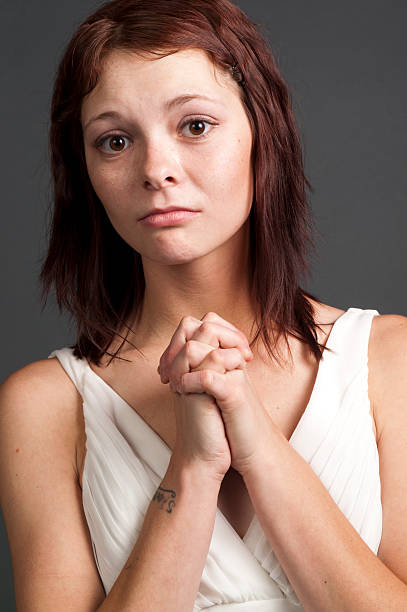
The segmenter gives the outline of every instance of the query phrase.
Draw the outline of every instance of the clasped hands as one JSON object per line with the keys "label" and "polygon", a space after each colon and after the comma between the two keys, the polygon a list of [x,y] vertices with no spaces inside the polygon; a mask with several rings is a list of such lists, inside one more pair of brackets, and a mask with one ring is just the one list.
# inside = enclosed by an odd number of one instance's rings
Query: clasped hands
{"label": "clasped hands", "polygon": [[219,409],[224,424],[231,455],[231,466],[244,477],[248,472],[261,468],[267,453],[271,451],[272,435],[276,427],[268,414],[250,381],[246,368],[246,363],[254,358],[245,335],[233,325],[213,312],[209,312],[200,320],[189,316],[183,317],[168,346],[162,355],[157,369],[163,384],[170,384],[171,391],[182,394],[195,393],[206,393],[214,398]]}

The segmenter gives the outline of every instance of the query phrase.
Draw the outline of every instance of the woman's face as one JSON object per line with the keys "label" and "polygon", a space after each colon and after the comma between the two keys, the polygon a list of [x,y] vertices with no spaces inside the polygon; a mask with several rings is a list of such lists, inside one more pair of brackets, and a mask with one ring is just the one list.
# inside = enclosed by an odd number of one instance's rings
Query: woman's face
{"label": "woman's face", "polygon": [[[220,247],[236,234],[248,218],[253,198],[253,178],[251,164],[252,137],[250,124],[239,96],[239,87],[230,76],[217,71],[215,79],[213,64],[202,50],[189,49],[152,61],[128,52],[113,51],[106,58],[100,80],[95,88],[83,101],[81,112],[86,162],[90,180],[113,226],[121,237],[142,256],[162,264],[187,263]],[[184,207],[200,212],[184,222],[154,228],[139,221],[156,207],[161,209],[173,207]]]}

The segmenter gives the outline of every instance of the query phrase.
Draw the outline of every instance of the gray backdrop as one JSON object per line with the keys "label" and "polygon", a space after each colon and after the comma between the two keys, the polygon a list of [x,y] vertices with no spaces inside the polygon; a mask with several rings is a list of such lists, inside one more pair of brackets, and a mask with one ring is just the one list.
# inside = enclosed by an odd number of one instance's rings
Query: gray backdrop
{"label": "gray backdrop", "polygon": [[[405,31],[407,4],[401,0],[343,0],[339,3],[325,0],[271,0],[241,0],[238,4],[255,21],[261,23],[293,95],[298,124],[303,141],[306,173],[315,189],[311,202],[320,236],[318,256],[313,262],[313,280],[307,287],[329,305],[344,309],[352,307],[377,309],[380,314],[407,314],[407,290],[405,281],[407,208],[406,203],[406,68],[407,46]],[[38,275],[46,244],[46,212],[49,199],[49,178],[47,143],[51,89],[58,60],[76,26],[101,3],[87,0],[71,0],[67,3],[44,0],[38,3],[14,0],[0,7],[1,47],[0,59],[2,92],[1,107],[3,141],[0,151],[2,183],[1,232],[3,351],[0,366],[0,380],[32,361],[46,358],[49,353],[74,341],[74,331],[66,316],[60,317],[53,300],[40,314]],[[4,524],[0,520],[0,609],[5,612],[15,610],[9,549]]]}

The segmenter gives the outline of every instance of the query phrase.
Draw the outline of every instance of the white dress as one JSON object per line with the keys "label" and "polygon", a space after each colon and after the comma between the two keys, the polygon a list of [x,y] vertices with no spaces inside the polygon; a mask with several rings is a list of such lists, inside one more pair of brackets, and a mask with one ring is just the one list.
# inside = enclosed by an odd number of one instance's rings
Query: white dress
{"label": "white dress", "polygon": [[[379,314],[377,310],[349,308],[333,325],[326,345],[335,352],[324,351],[310,400],[289,441],[292,447],[309,463],[341,510],[373,552],[377,555],[382,531],[382,512],[378,454],[368,396],[368,373],[367,354],[372,318]],[[95,561],[107,595],[134,547],[152,497],[165,475],[172,451],[154,430],[105,382],[90,368],[87,360],[73,357],[73,349],[65,347],[50,353],[49,358],[56,356],[82,396],[86,435],[86,454],[84,466],[82,499],[93,547]],[[266,538],[256,514],[242,540],[218,507],[211,541],[193,610],[273,612],[302,611],[302,607]]]}

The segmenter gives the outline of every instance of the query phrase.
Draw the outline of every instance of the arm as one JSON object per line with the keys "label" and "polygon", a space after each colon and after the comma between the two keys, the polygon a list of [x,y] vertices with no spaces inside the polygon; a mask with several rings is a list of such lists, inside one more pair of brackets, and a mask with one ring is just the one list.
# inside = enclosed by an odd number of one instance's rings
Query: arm
{"label": "arm", "polygon": [[375,318],[375,331],[374,352],[368,362],[375,382],[372,386],[375,406],[381,413],[379,449],[383,513],[382,560],[372,552],[337,506],[324,486],[308,464],[293,448],[277,428],[273,428],[267,458],[243,476],[256,513],[266,536],[280,563],[305,609],[310,612],[370,612],[374,610],[398,611],[407,609],[407,483],[406,471],[407,455],[407,318],[389,315]]}
{"label": "arm", "polygon": [[[171,501],[163,502],[156,493],[147,511],[141,532],[130,556],[107,597],[98,610],[102,612],[116,611],[129,612],[135,610],[142,612],[161,610],[172,612],[191,612],[193,607],[209,548],[216,514],[217,500],[221,482],[208,474],[199,466],[184,466],[182,461],[173,452],[167,472],[157,491],[163,489],[172,492],[164,496]],[[176,502],[173,506],[171,500]]]}
{"label": "arm", "polygon": [[80,397],[75,387],[56,360],[49,359],[32,363],[10,375],[0,386],[0,499],[10,550],[17,612],[46,612],[57,611],[93,612],[106,596],[95,564],[89,532],[83,510],[76,463],[77,423],[82,411]]}
{"label": "arm", "polygon": [[292,447],[280,432],[276,432],[273,443],[273,459],[243,477],[260,523],[271,546],[304,608],[309,612],[370,612],[374,610],[399,611],[407,607],[407,586],[375,556],[340,510],[312,469]]}
{"label": "arm", "polygon": [[176,504],[168,514],[157,500],[152,500],[135,547],[107,597],[95,564],[90,536],[83,508],[76,464],[77,422],[83,417],[81,399],[76,389],[55,358],[32,363],[9,376],[0,387],[0,484],[1,502],[10,548],[14,579],[14,589],[18,612],[51,612],[58,610],[62,612],[129,611],[148,612],[162,609],[180,612],[192,610],[209,546],[215,518],[220,481],[194,464],[186,467],[174,452],[161,486],[175,491]]}

